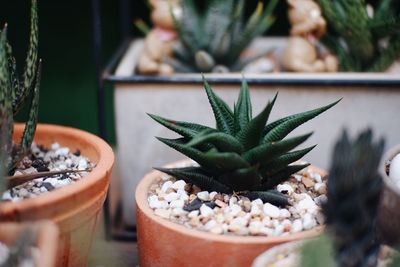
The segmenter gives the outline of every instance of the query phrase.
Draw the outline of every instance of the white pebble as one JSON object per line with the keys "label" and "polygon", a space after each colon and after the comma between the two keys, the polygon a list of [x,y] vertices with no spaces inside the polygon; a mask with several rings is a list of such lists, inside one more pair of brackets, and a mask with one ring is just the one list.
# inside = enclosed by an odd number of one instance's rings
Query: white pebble
{"label": "white pebble", "polygon": [[179,199],[180,195],[179,194],[175,192],[172,192],[164,196],[164,198],[166,201],[171,202],[175,200]]}
{"label": "white pebble", "polygon": [[258,199],[253,200],[251,203],[253,205],[263,205],[263,201],[262,200],[258,198]]}
{"label": "white pebble", "polygon": [[165,192],[164,193],[173,185],[173,182],[169,180],[170,181],[166,181],[161,187],[161,192]]}
{"label": "white pebble", "polygon": [[68,149],[70,148],[64,147],[62,148],[60,148],[55,151],[55,155],[58,156],[67,156],[70,150]]}
{"label": "white pebble", "polygon": [[8,190],[4,192],[2,196],[2,200],[7,200],[5,201],[9,200],[12,200],[12,197],[9,190]]}
{"label": "white pebble", "polygon": [[172,208],[183,208],[184,206],[184,201],[180,199],[175,200],[171,201],[171,202],[169,206]]}
{"label": "white pebble", "polygon": [[182,189],[178,189],[177,194],[179,195],[179,199],[184,200],[182,201],[186,201],[190,198],[189,197],[186,191]]}
{"label": "white pebble", "polygon": [[205,201],[209,201],[210,200],[209,193],[208,191],[202,191],[198,193],[197,192],[197,197],[201,200]]}
{"label": "white pebble", "polygon": [[205,230],[210,230],[216,226],[217,226],[217,222],[215,220],[211,220],[207,222],[204,226]]}
{"label": "white pebble", "polygon": [[280,214],[280,212],[279,208],[269,203],[265,203],[263,207],[264,214],[272,218],[278,218]]}
{"label": "white pebble", "polygon": [[54,143],[51,145],[51,149],[54,150],[56,150],[60,148],[60,145],[58,143]]}
{"label": "white pebble", "polygon": [[172,188],[178,191],[179,190],[184,190],[184,188],[186,184],[187,183],[183,180],[178,180],[172,184]]}
{"label": "white pebble", "polygon": [[283,192],[285,193],[286,191],[288,195],[291,195],[294,191],[292,187],[288,184],[280,184],[277,186],[277,190],[282,193]]}
{"label": "white pebble", "polygon": [[268,236],[270,236],[274,235],[274,230],[270,228],[266,227],[264,227],[260,229],[260,233],[264,234]]}
{"label": "white pebble", "polygon": [[301,220],[302,219],[297,219],[293,221],[291,231],[293,233],[301,232],[303,229],[303,224]]}
{"label": "white pebble", "polygon": [[190,218],[194,218],[198,216],[199,214],[199,210],[194,210],[190,212],[189,211],[188,217]]}
{"label": "white pebble", "polygon": [[82,157],[79,161],[78,165],[78,169],[81,170],[87,169],[87,161],[83,158]]}
{"label": "white pebble", "polygon": [[233,216],[237,216],[242,210],[242,209],[239,205],[235,204],[234,204],[228,208],[230,209],[229,213]]}
{"label": "white pebble", "polygon": [[155,209],[154,214],[158,216],[162,217],[166,219],[169,219],[171,212],[170,210],[162,209]]}
{"label": "white pebble", "polygon": [[302,200],[296,205],[295,204],[296,209],[300,211],[315,212],[317,209],[318,208],[316,204],[310,196],[306,194],[306,197]]}
{"label": "white pebble", "polygon": [[321,195],[319,196],[315,198],[314,197],[314,201],[317,205],[321,205],[327,202],[327,200],[328,200],[326,195]]}
{"label": "white pebble", "polygon": [[316,226],[317,224],[316,220],[315,220],[311,214],[307,213],[303,216],[302,221],[304,230],[308,230]]}
{"label": "white pebble", "polygon": [[24,197],[28,197],[29,195],[29,193],[27,189],[23,188],[22,187],[19,191],[19,196]]}
{"label": "white pebble", "polygon": [[291,215],[289,211],[290,210],[284,209],[280,209],[280,212],[279,217],[282,218],[289,218]]}
{"label": "white pebble", "polygon": [[65,164],[69,167],[71,167],[73,162],[72,161],[70,158],[68,158],[65,160]]}
{"label": "white pebble", "polygon": [[233,206],[232,205],[237,203],[238,201],[238,199],[237,198],[233,196],[233,198],[232,196],[229,200],[229,206]]}
{"label": "white pebble", "polygon": [[175,207],[177,208],[173,208],[172,213],[172,215],[177,216],[182,216],[187,214],[187,211],[186,211],[179,207]]}
{"label": "white pebble", "polygon": [[281,235],[284,231],[284,227],[283,225],[278,225],[275,229],[274,231],[274,235],[277,236]]}
{"label": "white pebble", "polygon": [[218,193],[214,191],[212,191],[209,195],[210,200],[214,200],[215,197]]}
{"label": "white pebble", "polygon": [[399,181],[400,179],[400,154],[398,154],[391,160],[389,170],[389,177],[397,181]]}
{"label": "white pebble", "polygon": [[212,209],[206,205],[205,204],[202,204],[201,208],[200,206],[200,214],[205,217],[211,216],[213,213],[214,215],[214,213],[213,209]]}
{"label": "white pebble", "polygon": [[250,214],[254,216],[260,215],[262,212],[258,205],[256,204],[252,204]]}
{"label": "white pebble", "polygon": [[263,226],[262,222],[258,221],[251,221],[249,225],[249,230],[251,234],[256,234],[260,233],[260,231],[263,227]]}
{"label": "white pebble", "polygon": [[292,176],[299,182],[301,182],[301,181],[303,177],[304,176],[296,174]]}
{"label": "white pebble", "polygon": [[148,201],[150,208],[154,209],[158,209],[167,208],[168,206],[168,204],[164,201],[160,201],[156,195],[151,195],[153,196],[148,197]]}

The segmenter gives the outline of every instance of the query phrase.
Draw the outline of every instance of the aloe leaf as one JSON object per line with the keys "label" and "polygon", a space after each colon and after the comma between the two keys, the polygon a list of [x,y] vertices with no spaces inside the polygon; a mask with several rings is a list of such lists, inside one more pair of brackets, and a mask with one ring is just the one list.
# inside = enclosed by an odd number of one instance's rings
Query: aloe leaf
{"label": "aloe leaf", "polygon": [[314,118],[325,111],[329,109],[338,103],[342,99],[340,99],[330,104],[313,110],[312,110],[298,114],[281,123],[275,127],[266,134],[263,139],[263,143],[274,142],[282,139],[286,136],[292,131],[299,126],[308,121]]}
{"label": "aloe leaf", "polygon": [[259,189],[262,190],[268,190],[273,188],[279,184],[285,181],[293,174],[305,168],[311,164],[306,164],[294,165],[290,165],[288,166],[283,170],[271,176],[265,177],[264,178],[263,184],[261,185]]}
{"label": "aloe leaf", "polygon": [[234,131],[234,122],[233,113],[227,104],[214,93],[210,87],[204,76],[203,77],[204,87],[206,91],[208,99],[213,111],[217,126],[217,129],[225,133],[233,135]]}
{"label": "aloe leaf", "polygon": [[232,189],[221,183],[211,177],[209,177],[203,169],[199,167],[187,167],[183,168],[153,168],[155,169],[177,178],[185,181],[185,182],[194,184],[198,186],[203,190],[214,191],[222,193],[231,193]]}
{"label": "aloe leaf", "polygon": [[241,87],[238,100],[236,104],[235,103],[234,114],[235,128],[235,132],[237,132],[242,129],[248,124],[252,117],[252,108],[248,86],[247,82],[243,77]]}
{"label": "aloe leaf", "polygon": [[247,167],[243,168],[239,168],[231,172],[228,172],[218,178],[218,180],[224,184],[228,185],[230,187],[235,191],[239,191],[252,190],[261,184],[262,177],[259,174],[256,167]]}
{"label": "aloe leaf", "polygon": [[0,148],[5,153],[5,157],[9,156],[11,153],[12,144],[13,124],[12,99],[11,90],[11,82],[9,78],[8,60],[6,50],[7,43],[6,36],[7,32],[5,27],[0,35],[0,132],[4,147]]}
{"label": "aloe leaf", "polygon": [[211,149],[211,150],[204,154],[204,158],[206,158],[209,162],[213,162],[216,167],[220,170],[226,172],[228,172],[237,169],[250,167],[249,163],[244,160],[241,156],[236,153],[232,152],[219,152],[215,149]]}
{"label": "aloe leaf", "polygon": [[237,138],[243,145],[246,151],[258,145],[262,136],[262,132],[269,117],[271,111],[278,95],[276,94],[271,102],[269,102],[261,113],[254,118],[237,134]]}
{"label": "aloe leaf", "polygon": [[11,93],[12,99],[15,99],[17,91],[19,90],[20,86],[16,65],[16,61],[12,54],[12,49],[11,45],[7,42],[6,47],[6,57],[8,60],[8,65],[9,75],[11,83]]}
{"label": "aloe leaf", "polygon": [[31,88],[34,81],[37,70],[38,52],[38,40],[39,36],[38,27],[37,2],[36,0],[32,0],[31,13],[31,20],[30,37],[29,48],[27,56],[23,75],[23,79],[18,90],[15,95],[15,99],[13,101],[13,110],[15,115],[19,111],[22,105],[29,94]]}
{"label": "aloe leaf", "polygon": [[283,207],[288,205],[289,204],[288,197],[275,190],[271,190],[267,191],[251,191],[244,193],[240,194],[242,195],[249,198],[251,200],[260,199],[265,203],[270,203],[277,206]]}
{"label": "aloe leaf", "polygon": [[203,134],[201,133],[194,137],[191,141],[187,143],[187,146],[193,146],[193,147],[207,143],[205,144],[211,144],[216,147],[219,151],[230,152],[234,152],[239,154],[243,152],[243,147],[239,141],[234,137],[230,135],[224,133],[218,132],[211,132],[211,134],[208,130],[207,133]]}
{"label": "aloe leaf", "polygon": [[250,150],[243,154],[244,159],[252,164],[258,162],[262,162],[260,163],[266,164],[272,161],[276,157],[288,152],[302,143],[308,139],[313,133],[311,133],[275,142],[272,142],[261,145]]}
{"label": "aloe leaf", "polygon": [[192,138],[201,132],[207,130],[214,130],[211,128],[203,125],[192,123],[167,119],[157,115],[147,113],[148,117],[149,116],[154,120],[167,128],[187,138]]}
{"label": "aloe leaf", "polygon": [[289,164],[301,159],[302,157],[308,153],[314,148],[317,146],[315,145],[310,147],[303,149],[287,153],[280,156],[274,160],[264,166],[262,166],[262,168],[260,172],[266,175],[267,176],[272,175],[280,171],[289,165]]}

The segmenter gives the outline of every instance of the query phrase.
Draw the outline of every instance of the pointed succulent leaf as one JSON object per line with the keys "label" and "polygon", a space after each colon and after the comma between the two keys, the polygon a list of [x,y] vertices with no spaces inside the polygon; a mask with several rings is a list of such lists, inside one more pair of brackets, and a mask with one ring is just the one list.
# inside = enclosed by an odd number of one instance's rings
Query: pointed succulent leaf
{"label": "pointed succulent leaf", "polygon": [[250,150],[243,154],[243,158],[252,164],[258,162],[264,165],[272,161],[272,159],[290,151],[308,139],[313,133],[311,133],[275,142],[271,142],[261,145]]}
{"label": "pointed succulent leaf", "polygon": [[189,146],[193,146],[193,147],[204,144],[211,144],[216,147],[219,151],[228,152],[234,152],[239,154],[243,152],[243,147],[239,141],[234,137],[230,135],[224,133],[218,132],[210,132],[212,133],[207,133],[203,134],[201,133],[194,137],[191,141],[186,144]]}
{"label": "pointed succulent leaf", "polygon": [[270,191],[251,191],[244,193],[240,194],[243,196],[247,197],[251,200],[260,199],[265,203],[270,203],[277,206],[283,207],[288,205],[289,204],[288,197],[277,191],[273,190],[268,190]]}
{"label": "pointed succulent leaf", "polygon": [[229,134],[233,134],[234,132],[234,122],[233,113],[227,104],[215,94],[209,85],[204,76],[203,77],[204,87],[206,91],[208,99],[212,108],[216,122],[217,126],[217,129],[225,133]]}
{"label": "pointed succulent leaf", "polygon": [[222,193],[229,193],[232,191],[230,188],[214,179],[214,178],[208,176],[204,170],[200,167],[187,167],[183,168],[155,168],[155,169],[177,178],[185,181],[189,183],[195,184],[204,190],[214,191]]}
{"label": "pointed succulent leaf", "polygon": [[8,60],[8,65],[9,75],[11,83],[11,91],[12,99],[15,99],[17,93],[20,87],[20,82],[19,82],[17,70],[16,65],[16,61],[12,54],[12,49],[11,45],[7,42],[6,47],[6,57]]}
{"label": "pointed succulent leaf", "polygon": [[241,156],[236,153],[228,152],[219,152],[215,149],[213,149],[203,155],[205,159],[210,162],[213,162],[214,164],[220,171],[229,172],[236,169],[246,168],[250,167],[249,163],[244,160]]}
{"label": "pointed succulent leaf", "polygon": [[262,132],[269,117],[269,116],[277,97],[277,93],[272,101],[268,103],[262,112],[254,118],[237,134],[237,138],[243,145],[246,150],[250,149],[258,145],[262,136]]}
{"label": "pointed succulent leaf", "polygon": [[338,103],[342,99],[340,99],[328,105],[312,110],[298,114],[292,117],[278,125],[271,130],[265,135],[263,139],[263,143],[274,142],[282,139],[299,126],[308,121],[314,118],[325,111],[329,109]]}
{"label": "pointed succulent leaf", "polygon": [[197,134],[205,130],[212,130],[212,128],[198,124],[172,120],[148,113],[147,115],[148,115],[154,120],[169,129],[179,134],[184,137],[188,138],[192,138]]}
{"label": "pointed succulent leaf", "polygon": [[31,8],[31,22],[30,37],[29,48],[27,56],[23,76],[23,80],[20,84],[19,90],[15,93],[15,98],[13,101],[13,109],[15,115],[20,109],[25,100],[28,96],[33,84],[37,70],[38,52],[38,40],[39,36],[38,31],[37,1],[33,0]]}
{"label": "pointed succulent leaf", "polygon": [[252,117],[252,108],[248,86],[247,82],[243,77],[241,87],[238,100],[236,104],[235,103],[234,114],[235,128],[235,132],[237,132],[242,129],[248,124]]}
{"label": "pointed succulent leaf", "polygon": [[263,183],[260,187],[259,189],[262,190],[268,190],[273,188],[279,184],[287,180],[293,174],[305,168],[311,164],[306,164],[294,165],[290,165],[281,171],[271,176],[268,176],[264,177]]}
{"label": "pointed succulent leaf", "polygon": [[310,147],[303,149],[287,153],[280,156],[263,167],[260,172],[264,175],[267,176],[272,175],[282,170],[288,166],[290,164],[300,159],[314,148],[317,146],[315,145]]}
{"label": "pointed succulent leaf", "polygon": [[254,167],[250,167],[231,169],[235,171],[225,173],[218,178],[220,182],[229,186],[235,191],[254,190],[257,186],[261,184],[262,178],[258,172],[256,167],[252,166]]}

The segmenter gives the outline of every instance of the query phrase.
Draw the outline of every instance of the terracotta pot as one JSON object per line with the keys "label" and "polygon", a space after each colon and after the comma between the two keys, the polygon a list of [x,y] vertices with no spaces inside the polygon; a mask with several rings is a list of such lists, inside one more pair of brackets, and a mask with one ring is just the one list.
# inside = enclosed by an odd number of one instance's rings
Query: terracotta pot
{"label": "terracotta pot", "polygon": [[394,182],[386,173],[386,162],[392,159],[396,155],[400,153],[400,145],[397,145],[386,153],[383,158],[379,171],[383,179],[384,185],[383,192],[381,197],[380,206],[378,210],[378,225],[379,233],[382,239],[386,244],[393,245],[398,245],[400,242],[400,189]]}
{"label": "terracotta pot", "polygon": [[36,238],[34,245],[39,249],[40,253],[39,257],[35,259],[35,266],[40,267],[51,267],[55,266],[57,249],[58,245],[59,233],[58,229],[55,224],[49,221],[42,221],[34,223],[0,223],[0,241],[7,245],[11,245],[15,244],[16,239],[27,230],[33,231],[33,233]]}
{"label": "terracotta pot", "polygon": [[[75,183],[31,199],[24,200],[19,202],[8,202],[0,204],[0,215],[1,221],[30,221],[46,219],[52,220],[58,225],[60,232],[59,246],[56,266],[86,266],[92,240],[95,232],[95,228],[107,191],[109,183],[109,177],[114,161],[114,156],[112,150],[109,145],[95,135],[80,130],[67,127],[50,125],[38,125],[35,137],[35,142],[45,146],[49,146],[56,141],[62,146],[66,146],[72,151],[79,149],[84,157],[88,157],[91,161],[96,163],[96,167],[85,177]],[[23,125],[16,125],[14,137],[18,141],[23,131]]]}
{"label": "terracotta pot", "polygon": [[[141,267],[173,267],[186,266],[197,267],[210,266],[221,267],[223,266],[236,267],[250,266],[255,257],[267,249],[286,242],[312,237],[318,235],[321,231],[323,227],[318,227],[314,229],[283,237],[269,237],[251,236],[243,237],[237,236],[217,235],[197,230],[190,229],[157,216],[149,206],[147,200],[149,187],[160,178],[162,172],[156,171],[152,171],[143,178],[136,189],[137,221],[138,246],[139,250],[139,259]],[[326,175],[325,171],[312,167],[322,175]],[[166,167],[174,166],[173,164]]]}

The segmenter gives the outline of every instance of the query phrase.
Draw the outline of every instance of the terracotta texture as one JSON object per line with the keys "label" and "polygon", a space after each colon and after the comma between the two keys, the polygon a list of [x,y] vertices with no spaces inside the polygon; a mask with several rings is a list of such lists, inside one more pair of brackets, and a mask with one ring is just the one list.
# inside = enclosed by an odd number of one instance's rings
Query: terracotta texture
{"label": "terracotta texture", "polygon": [[[45,146],[49,146],[56,141],[62,146],[69,147],[71,151],[80,150],[82,155],[87,157],[93,162],[97,163],[96,167],[83,179],[75,183],[57,190],[42,195],[36,198],[26,200],[14,203],[9,202],[0,204],[0,221],[14,221],[18,222],[48,219],[53,221],[58,225],[60,232],[58,253],[56,266],[67,266],[71,267],[80,266],[86,266],[91,244],[95,231],[96,223],[107,193],[109,182],[109,177],[114,161],[114,156],[112,150],[109,145],[95,135],[80,130],[67,127],[41,124],[43,125],[38,125],[35,137],[35,142]],[[15,125],[14,138],[19,139],[23,130],[23,125]]]}
{"label": "terracotta texture", "polygon": [[386,173],[386,169],[385,162],[392,159],[396,155],[400,152],[400,144],[391,149],[384,155],[382,163],[381,163],[379,172],[380,172],[383,178],[384,183],[384,187],[383,192],[381,198],[378,217],[378,225],[379,233],[382,239],[386,244],[393,245],[398,245],[400,242],[400,190],[392,180]]}
{"label": "terracotta texture", "polygon": [[[221,267],[225,266],[234,267],[239,267],[250,266],[255,257],[267,249],[280,244],[291,241],[298,240],[315,236],[321,232],[322,227],[283,237],[243,237],[237,236],[217,235],[196,230],[192,230],[180,225],[154,215],[153,211],[149,206],[147,200],[149,186],[160,178],[161,171],[152,171],[143,178],[136,189],[137,221],[138,246],[139,250],[139,259],[141,267],[202,267],[206,266],[211,267]],[[313,168],[325,176],[326,172],[317,168]]]}
{"label": "terracotta texture", "polygon": [[31,230],[36,237],[35,245],[39,250],[41,255],[46,255],[38,257],[35,263],[37,267],[51,267],[55,266],[58,243],[59,232],[57,228],[54,223],[47,221],[41,221],[34,223],[0,223],[0,241],[8,245],[11,245],[15,243],[17,237],[24,233],[25,230]]}

